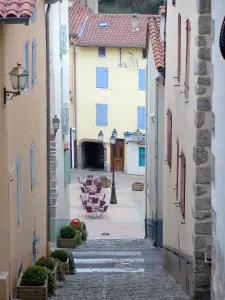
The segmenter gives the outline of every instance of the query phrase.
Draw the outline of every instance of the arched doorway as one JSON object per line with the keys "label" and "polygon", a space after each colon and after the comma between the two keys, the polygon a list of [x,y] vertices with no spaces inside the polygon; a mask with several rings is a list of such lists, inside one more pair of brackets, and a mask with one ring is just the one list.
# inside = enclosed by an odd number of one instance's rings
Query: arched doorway
{"label": "arched doorway", "polygon": [[104,161],[105,157],[104,156],[104,148],[103,144],[97,141],[83,141],[82,144],[82,167],[84,168],[96,170],[104,170]]}

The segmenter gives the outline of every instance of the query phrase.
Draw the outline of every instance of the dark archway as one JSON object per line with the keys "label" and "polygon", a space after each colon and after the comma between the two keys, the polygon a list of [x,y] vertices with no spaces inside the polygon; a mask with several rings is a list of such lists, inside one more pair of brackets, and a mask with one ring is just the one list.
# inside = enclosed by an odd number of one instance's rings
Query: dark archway
{"label": "dark archway", "polygon": [[83,168],[91,169],[95,169],[104,170],[104,147],[102,143],[96,142],[83,142],[82,145],[82,152]]}

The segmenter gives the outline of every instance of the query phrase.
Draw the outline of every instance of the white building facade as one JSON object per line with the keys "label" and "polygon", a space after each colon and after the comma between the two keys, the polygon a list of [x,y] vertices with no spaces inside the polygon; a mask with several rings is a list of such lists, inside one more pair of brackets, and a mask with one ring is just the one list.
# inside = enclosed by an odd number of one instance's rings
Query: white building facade
{"label": "white building facade", "polygon": [[60,120],[60,125],[57,134],[51,134],[51,242],[56,242],[57,237],[59,230],[62,225],[68,224],[70,217],[70,196],[69,191],[71,179],[70,168],[70,148],[69,150],[70,140],[69,113],[69,48],[68,25],[68,0],[62,0],[51,7],[50,18],[50,80],[51,118],[57,116]]}

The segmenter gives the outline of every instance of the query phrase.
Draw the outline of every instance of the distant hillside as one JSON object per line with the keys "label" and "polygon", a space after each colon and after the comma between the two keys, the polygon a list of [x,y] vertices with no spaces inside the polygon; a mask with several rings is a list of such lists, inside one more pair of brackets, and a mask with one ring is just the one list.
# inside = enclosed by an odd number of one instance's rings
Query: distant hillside
{"label": "distant hillside", "polygon": [[158,14],[159,12],[159,6],[164,4],[164,0],[99,0],[99,12],[102,13],[112,13],[110,14],[117,13],[123,14],[130,13],[151,14]]}

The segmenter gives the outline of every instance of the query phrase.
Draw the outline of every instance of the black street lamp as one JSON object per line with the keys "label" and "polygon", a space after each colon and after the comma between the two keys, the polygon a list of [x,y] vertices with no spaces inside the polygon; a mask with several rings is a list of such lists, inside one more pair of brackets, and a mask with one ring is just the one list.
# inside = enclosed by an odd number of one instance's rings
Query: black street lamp
{"label": "black street lamp", "polygon": [[[111,136],[110,140],[110,144],[112,145],[113,154],[112,169],[112,180],[111,193],[110,204],[117,204],[116,192],[115,183],[115,170],[114,166],[115,158],[115,147],[116,143],[117,133],[116,129],[114,129]],[[103,138],[104,136],[102,131],[100,131],[98,135],[98,140],[101,142],[103,142]]]}

